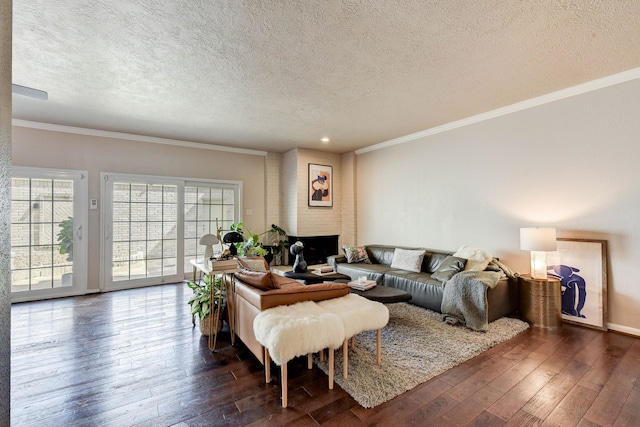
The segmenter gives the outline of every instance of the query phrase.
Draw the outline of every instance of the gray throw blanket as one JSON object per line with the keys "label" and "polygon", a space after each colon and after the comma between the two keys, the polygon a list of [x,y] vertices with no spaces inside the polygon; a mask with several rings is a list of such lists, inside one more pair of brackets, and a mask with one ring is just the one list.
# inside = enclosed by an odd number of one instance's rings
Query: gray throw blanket
{"label": "gray throw blanket", "polygon": [[445,283],[441,307],[442,319],[446,322],[453,325],[462,324],[476,331],[486,331],[488,328],[488,305],[486,293],[487,289],[495,287],[501,277],[501,273],[490,271],[463,271],[454,275],[450,280]]}

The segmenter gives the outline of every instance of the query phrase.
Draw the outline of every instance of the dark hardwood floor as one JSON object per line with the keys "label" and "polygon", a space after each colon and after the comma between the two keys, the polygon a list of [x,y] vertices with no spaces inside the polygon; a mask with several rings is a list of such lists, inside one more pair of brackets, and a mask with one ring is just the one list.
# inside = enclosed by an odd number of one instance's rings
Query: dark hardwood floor
{"label": "dark hardwood floor", "polygon": [[363,409],[342,389],[327,390],[325,375],[318,369],[307,370],[304,357],[289,363],[289,408],[281,409],[279,380],[264,384],[262,367],[241,344],[231,348],[228,334],[223,334],[216,353],[210,353],[198,330],[192,328],[187,302],[191,291],[182,284],[168,285],[71,298],[15,304],[12,308],[12,426],[151,426],[280,425],[303,426],[324,425],[517,426],[530,425],[589,426],[640,426],[640,339],[610,332],[606,333],[569,325],[556,334],[532,329],[374,409]]}

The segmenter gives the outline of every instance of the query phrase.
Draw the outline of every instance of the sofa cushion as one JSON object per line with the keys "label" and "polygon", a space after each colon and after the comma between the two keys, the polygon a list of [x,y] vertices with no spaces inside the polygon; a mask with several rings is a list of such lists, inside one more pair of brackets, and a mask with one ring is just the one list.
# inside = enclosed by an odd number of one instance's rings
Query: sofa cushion
{"label": "sofa cushion", "polygon": [[445,282],[449,280],[454,275],[459,272],[464,270],[467,261],[466,259],[452,256],[447,256],[437,269],[431,276],[432,278]]}
{"label": "sofa cushion", "polygon": [[348,264],[349,263],[366,263],[370,264],[371,262],[369,258],[365,247],[361,247],[344,245],[343,250]]}
{"label": "sofa cushion", "polygon": [[235,277],[249,285],[259,289],[264,290],[276,289],[272,279],[272,273],[269,271],[264,271],[264,272],[252,270],[243,267],[239,264],[239,271],[235,272]]}
{"label": "sofa cushion", "polygon": [[399,248],[395,248],[394,254],[391,265],[392,268],[397,269],[405,270],[415,272],[420,272],[423,258],[425,253],[424,250],[410,250]]}
{"label": "sofa cushion", "polygon": [[263,257],[240,257],[236,259],[239,266],[249,270],[259,271],[264,272],[269,270],[269,265]]}
{"label": "sofa cushion", "polygon": [[367,245],[366,248],[369,258],[373,264],[386,264],[388,267],[391,263],[393,258],[395,247],[391,246],[381,245]]}
{"label": "sofa cushion", "polygon": [[465,266],[465,271],[483,271],[487,267],[489,263],[492,259],[492,256],[486,251],[482,249],[478,248],[473,248],[466,246],[462,246],[452,255],[457,257],[467,259],[467,262]]}

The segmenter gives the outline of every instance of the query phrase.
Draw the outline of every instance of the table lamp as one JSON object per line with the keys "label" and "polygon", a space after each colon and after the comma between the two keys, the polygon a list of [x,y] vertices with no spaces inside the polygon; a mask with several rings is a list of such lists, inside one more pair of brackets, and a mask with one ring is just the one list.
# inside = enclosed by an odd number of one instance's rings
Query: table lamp
{"label": "table lamp", "polygon": [[521,249],[531,251],[531,276],[535,279],[547,279],[547,252],[557,250],[556,237],[556,228],[520,228],[520,239]]}
{"label": "table lamp", "polygon": [[231,255],[235,257],[237,254],[237,249],[234,243],[243,242],[244,240],[243,235],[235,231],[231,231],[226,233],[223,237],[223,242],[229,244],[229,250]]}
{"label": "table lamp", "polygon": [[206,234],[201,237],[199,243],[205,246],[204,260],[205,266],[211,266],[211,259],[213,255],[213,245],[219,243],[219,241],[215,235],[211,234]]}

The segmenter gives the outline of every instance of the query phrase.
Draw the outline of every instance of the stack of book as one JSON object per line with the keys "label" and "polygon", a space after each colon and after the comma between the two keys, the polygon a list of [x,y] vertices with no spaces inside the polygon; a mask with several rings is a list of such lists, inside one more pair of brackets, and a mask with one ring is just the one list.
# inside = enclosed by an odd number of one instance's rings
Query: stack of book
{"label": "stack of book", "polygon": [[335,272],[334,271],[333,267],[329,266],[321,266],[314,268],[311,272],[314,274],[322,276],[323,275],[333,274]]}
{"label": "stack of book", "polygon": [[349,283],[350,287],[357,290],[364,291],[372,288],[376,286],[376,282],[372,280],[361,281],[359,280],[355,280],[350,282]]}

